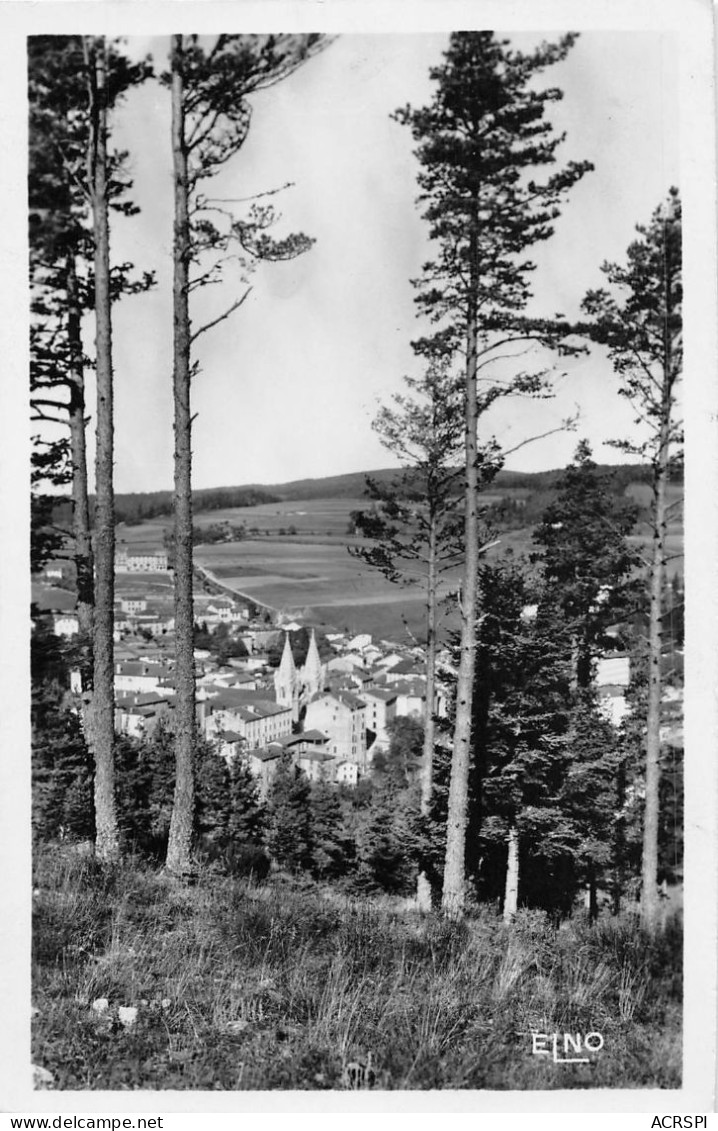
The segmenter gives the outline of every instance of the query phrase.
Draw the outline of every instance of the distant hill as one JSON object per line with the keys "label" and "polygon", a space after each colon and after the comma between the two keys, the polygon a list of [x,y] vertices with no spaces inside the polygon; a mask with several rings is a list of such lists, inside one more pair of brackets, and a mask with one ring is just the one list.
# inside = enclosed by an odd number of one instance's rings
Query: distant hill
{"label": "distant hill", "polygon": [[[320,498],[360,498],[364,493],[367,476],[384,485],[392,485],[403,473],[402,469],[380,469],[319,478],[310,478],[269,485],[252,484],[235,490],[266,492],[283,501],[304,500]],[[491,489],[492,493],[504,491],[520,490],[532,492],[550,490],[563,473],[563,468],[537,472],[520,472],[507,469],[499,472]],[[651,474],[649,465],[622,464],[618,465],[598,465],[598,472],[613,474],[617,493],[622,493],[630,483],[649,483]]]}
{"label": "distant hill", "polygon": [[[367,476],[384,485],[391,485],[403,474],[402,469],[384,468],[368,471],[317,478],[300,479],[279,484],[257,484],[199,489],[192,494],[195,513],[237,507],[248,507],[281,502],[320,499],[359,499],[364,495]],[[551,491],[563,472],[563,468],[531,473],[508,470],[500,471],[490,489],[491,496],[504,495],[509,499],[515,491],[533,498],[534,506]],[[115,500],[116,521],[132,525],[148,519],[172,513],[172,491],[117,493]],[[651,473],[648,465],[623,464],[619,465],[598,465],[599,473],[612,473],[615,493],[622,496],[629,486],[650,483]],[[55,509],[54,521],[59,525],[69,525],[70,515],[69,500],[61,498]]]}

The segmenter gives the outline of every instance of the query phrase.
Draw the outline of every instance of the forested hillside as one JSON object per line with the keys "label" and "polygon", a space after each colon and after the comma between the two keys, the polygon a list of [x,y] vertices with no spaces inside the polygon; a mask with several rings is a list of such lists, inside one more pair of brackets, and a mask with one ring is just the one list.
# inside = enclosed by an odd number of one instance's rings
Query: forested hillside
{"label": "forested hillside", "polygon": [[[388,487],[397,482],[402,474],[402,469],[389,468],[336,476],[298,480],[280,484],[256,484],[193,490],[193,508],[196,513],[239,507],[250,507],[285,501],[344,498],[355,500],[363,495],[368,477]],[[525,520],[517,525],[535,520],[544,508],[562,472],[558,469],[530,473],[506,470],[498,472],[487,494],[487,503],[496,507],[494,514],[497,522],[502,522],[502,515],[510,522],[509,529],[518,524],[510,516],[522,514]],[[117,493],[115,497],[116,522],[133,525],[148,519],[172,515],[172,491]],[[650,467],[638,464],[598,465],[597,474],[611,474],[612,491],[620,498],[632,484],[650,484]],[[63,498],[54,505],[53,520],[59,526],[69,523],[70,501]],[[673,477],[673,484],[682,483],[682,473],[676,472]]]}

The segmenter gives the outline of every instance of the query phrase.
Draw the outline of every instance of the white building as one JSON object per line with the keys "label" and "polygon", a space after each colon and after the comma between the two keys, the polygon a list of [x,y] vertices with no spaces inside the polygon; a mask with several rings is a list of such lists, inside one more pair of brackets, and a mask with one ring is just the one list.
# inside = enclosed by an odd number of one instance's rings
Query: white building
{"label": "white building", "polygon": [[171,674],[171,670],[167,665],[148,661],[124,661],[115,664],[114,686],[116,692],[136,692],[153,691],[157,689],[161,681],[166,680]]}
{"label": "white building", "polygon": [[597,661],[595,681],[598,687],[610,686],[627,687],[630,682],[630,662],[627,654],[619,654],[601,656]]}
{"label": "white building", "polygon": [[135,550],[131,552],[125,547],[117,551],[115,559],[115,571],[119,573],[134,572],[166,572],[168,568],[168,561],[167,552],[160,550]]}
{"label": "white building", "polygon": [[397,713],[397,694],[394,688],[367,687],[362,690],[361,698],[366,706],[365,720],[366,728],[374,733],[376,743],[388,746],[389,738],[386,725],[393,720]]}
{"label": "white building", "polygon": [[346,760],[355,763],[363,773],[367,765],[366,750],[366,710],[364,702],[349,692],[340,691],[335,693],[325,693],[316,696],[308,703],[304,722],[307,729],[318,729],[329,737],[328,752],[340,760]]}
{"label": "white building", "polygon": [[339,784],[345,784],[349,786],[356,786],[359,775],[357,764],[349,761],[340,761],[335,764],[335,781]]}
{"label": "white building", "polygon": [[70,637],[79,633],[79,621],[77,616],[72,613],[58,613],[53,615],[52,619],[53,623],[53,631],[56,636],[61,636]]}

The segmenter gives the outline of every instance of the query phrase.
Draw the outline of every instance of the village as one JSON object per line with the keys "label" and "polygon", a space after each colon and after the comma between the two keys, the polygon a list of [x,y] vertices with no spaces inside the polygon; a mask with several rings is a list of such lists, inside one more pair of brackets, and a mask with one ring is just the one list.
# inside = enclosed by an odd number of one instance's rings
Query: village
{"label": "village", "polygon": [[[371,773],[375,755],[388,752],[393,720],[409,717],[422,724],[426,705],[426,671],[424,650],[415,642],[400,643],[363,633],[321,632],[322,659],[315,628],[300,623],[288,613],[257,606],[201,571],[194,599],[195,624],[204,646],[195,648],[197,730],[229,764],[241,755],[257,780],[260,796],[265,799],[283,755],[311,780],[352,787]],[[115,653],[115,732],[135,739],[150,737],[160,724],[171,730],[175,703],[172,574],[165,551],[152,546],[137,546],[130,554],[121,544],[116,556]],[[594,675],[602,712],[617,727],[629,711],[625,693],[630,681],[629,657],[618,649],[600,656]],[[682,688],[668,683],[664,690],[662,739],[682,741]],[[75,612],[49,607],[44,611],[58,636],[71,637],[79,630]],[[307,654],[299,663],[292,649],[292,637],[305,627],[310,632]],[[43,573],[45,584],[60,581],[66,567],[52,562]],[[440,718],[447,714],[440,678],[432,713]],[[450,670],[451,656],[447,649],[439,654],[439,672]],[[80,677],[77,671],[70,685],[79,698]]]}

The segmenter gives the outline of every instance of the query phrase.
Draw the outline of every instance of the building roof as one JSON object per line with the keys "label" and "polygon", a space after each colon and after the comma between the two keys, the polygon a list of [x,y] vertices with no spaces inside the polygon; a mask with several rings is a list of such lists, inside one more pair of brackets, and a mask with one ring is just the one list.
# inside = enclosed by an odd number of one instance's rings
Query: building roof
{"label": "building roof", "polygon": [[325,762],[333,760],[333,756],[325,751],[317,750],[308,750],[310,751],[300,752],[298,755],[299,760],[303,760],[317,762]]}
{"label": "building roof", "polygon": [[426,686],[425,682],[419,679],[413,680],[406,680],[395,683],[393,687],[397,695],[408,695],[422,698],[426,696]]}
{"label": "building roof", "polygon": [[389,674],[394,675],[419,675],[426,673],[426,665],[413,658],[406,657],[392,666],[389,670]]}
{"label": "building roof", "polygon": [[204,701],[205,708],[211,713],[218,711],[231,711],[247,721],[282,714],[289,713],[291,708],[280,705],[265,698],[260,698],[254,693],[235,692],[231,689]]}
{"label": "building roof", "polygon": [[350,692],[341,690],[335,693],[334,697],[353,710],[363,709],[366,705],[360,698]]}
{"label": "building roof", "polygon": [[366,687],[362,690],[362,696],[366,698],[372,698],[388,702],[395,701],[398,695],[397,687],[402,685],[394,685],[391,689],[384,687],[376,687],[372,686]]}
{"label": "building roof", "polygon": [[327,743],[329,740],[328,736],[316,729],[313,729],[300,733],[283,736],[275,740],[285,748],[301,744],[305,742],[314,743]]}
{"label": "building roof", "polygon": [[160,679],[166,679],[171,673],[172,669],[166,665],[150,661],[138,661],[129,660],[125,661],[120,661],[115,664],[115,675],[142,676],[151,676]]}
{"label": "building roof", "polygon": [[281,755],[281,750],[275,749],[262,749],[247,752],[249,757],[258,759],[260,761],[265,762],[279,759]]}
{"label": "building roof", "polygon": [[205,690],[215,690],[219,693],[207,700],[208,706],[219,709],[228,709],[235,706],[250,706],[256,703],[273,703],[277,706],[270,691],[266,688],[254,690],[215,685],[208,689],[205,685]]}

